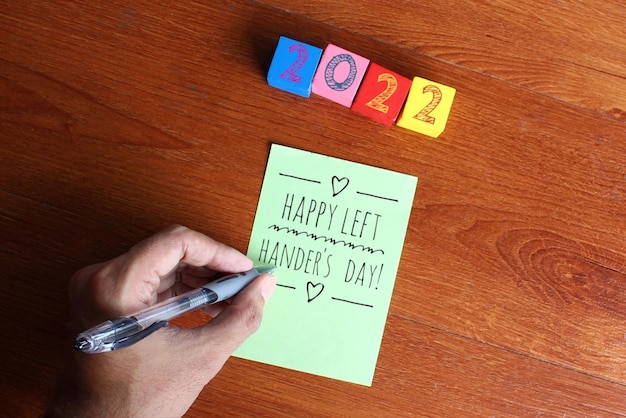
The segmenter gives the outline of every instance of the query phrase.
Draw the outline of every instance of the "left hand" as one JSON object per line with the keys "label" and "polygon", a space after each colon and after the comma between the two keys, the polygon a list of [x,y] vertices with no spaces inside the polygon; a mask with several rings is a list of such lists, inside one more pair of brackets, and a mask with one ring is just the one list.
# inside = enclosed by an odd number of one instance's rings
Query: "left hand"
{"label": "left hand", "polygon": [[[48,416],[181,416],[187,411],[202,389],[216,374],[235,349],[259,327],[265,302],[276,288],[274,276],[264,274],[256,279],[228,303],[213,305],[208,312],[215,318],[205,325],[194,329],[185,329],[169,326],[161,329],[133,346],[109,353],[86,354],[69,350],[57,392],[50,404]],[[70,300],[72,308],[72,319],[70,326],[73,338],[80,332],[109,319],[131,314],[162,300],[207,283],[215,272],[239,272],[253,268],[251,260],[241,253],[204,235],[180,226],[175,226],[162,231],[133,247],[126,253],[110,261],[84,268],[74,275],[70,284]],[[181,280],[176,282],[177,273]]]}

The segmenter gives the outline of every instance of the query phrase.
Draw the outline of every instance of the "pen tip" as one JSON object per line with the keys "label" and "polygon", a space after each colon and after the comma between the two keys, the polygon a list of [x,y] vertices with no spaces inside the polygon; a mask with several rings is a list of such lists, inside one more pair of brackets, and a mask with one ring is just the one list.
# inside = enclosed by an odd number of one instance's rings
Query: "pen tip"
{"label": "pen tip", "polygon": [[258,274],[263,274],[267,273],[270,274],[274,273],[277,269],[276,267],[272,266],[266,266],[262,267],[259,267],[255,269],[260,273]]}
{"label": "pen tip", "polygon": [[90,347],[91,345],[89,341],[86,339],[82,338],[74,342],[74,349],[77,351],[83,351]]}

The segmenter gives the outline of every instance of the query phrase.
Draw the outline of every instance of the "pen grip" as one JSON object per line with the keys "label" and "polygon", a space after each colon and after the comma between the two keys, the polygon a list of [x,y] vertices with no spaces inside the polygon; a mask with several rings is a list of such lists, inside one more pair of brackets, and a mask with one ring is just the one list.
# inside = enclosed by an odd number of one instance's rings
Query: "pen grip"
{"label": "pen grip", "polygon": [[255,269],[251,269],[251,270],[244,272],[225,276],[202,287],[217,294],[217,299],[215,303],[228,299],[234,296],[261,274]]}

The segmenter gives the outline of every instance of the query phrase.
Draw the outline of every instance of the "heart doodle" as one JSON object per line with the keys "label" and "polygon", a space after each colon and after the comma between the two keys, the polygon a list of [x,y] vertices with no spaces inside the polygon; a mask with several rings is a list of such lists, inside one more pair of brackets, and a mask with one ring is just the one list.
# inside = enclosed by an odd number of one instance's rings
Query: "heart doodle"
{"label": "heart doodle", "polygon": [[309,303],[319,296],[322,292],[324,290],[324,286],[323,283],[320,283],[314,284],[311,282],[307,282],[307,293],[308,301]]}
{"label": "heart doodle", "polygon": [[337,196],[341,192],[346,189],[349,183],[349,179],[346,177],[341,178],[341,179],[336,176],[332,176],[332,181],[333,197]]}

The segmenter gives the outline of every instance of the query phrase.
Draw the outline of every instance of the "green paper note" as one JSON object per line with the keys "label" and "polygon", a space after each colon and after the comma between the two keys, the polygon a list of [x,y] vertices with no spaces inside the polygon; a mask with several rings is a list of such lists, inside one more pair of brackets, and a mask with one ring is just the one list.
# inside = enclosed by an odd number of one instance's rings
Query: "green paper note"
{"label": "green paper note", "polygon": [[236,351],[235,356],[314,374],[369,386],[372,382],[409,217],[417,182],[416,177],[282,146],[272,145],[247,254],[258,264],[276,266],[277,288],[265,308],[261,328]]}

